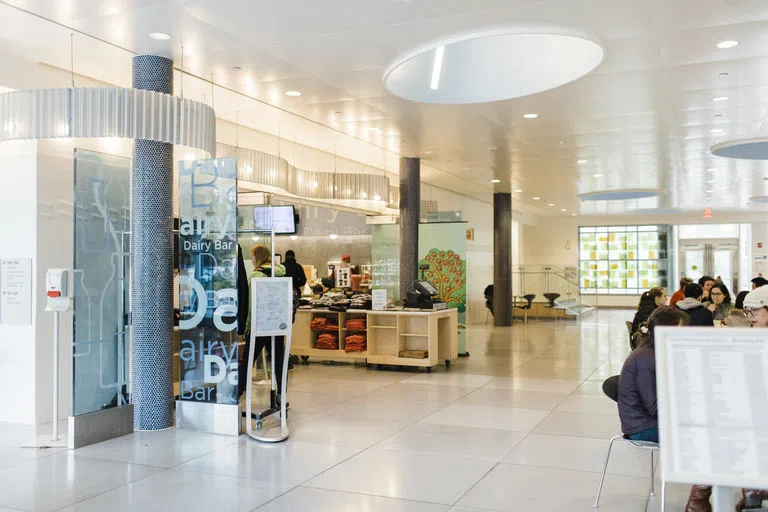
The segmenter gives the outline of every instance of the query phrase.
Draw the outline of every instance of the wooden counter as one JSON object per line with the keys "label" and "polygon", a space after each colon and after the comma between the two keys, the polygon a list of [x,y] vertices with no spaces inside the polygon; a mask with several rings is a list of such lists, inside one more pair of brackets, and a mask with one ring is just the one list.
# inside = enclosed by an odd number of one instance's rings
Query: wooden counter
{"label": "wooden counter", "polygon": [[[444,361],[448,364],[458,357],[458,329],[456,308],[437,311],[423,310],[351,310],[345,312],[338,312],[322,309],[299,309],[297,313],[292,333],[291,354],[325,360],[365,360],[370,364],[379,364],[423,367],[430,368]],[[327,331],[337,336],[339,349],[317,349],[317,337],[325,331],[312,330],[310,326],[313,319],[320,316],[327,317],[336,328]],[[367,339],[367,350],[363,352],[346,352],[345,347],[345,337],[352,334],[365,334]],[[346,329],[347,319],[365,317],[367,326],[366,331],[351,331]],[[427,351],[427,358],[404,357],[400,356],[402,351]]]}

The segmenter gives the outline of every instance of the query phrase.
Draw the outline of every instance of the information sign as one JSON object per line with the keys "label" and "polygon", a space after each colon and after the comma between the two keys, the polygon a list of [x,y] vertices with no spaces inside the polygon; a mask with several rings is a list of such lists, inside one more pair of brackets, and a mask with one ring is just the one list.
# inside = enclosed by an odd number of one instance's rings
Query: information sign
{"label": "information sign", "polygon": [[387,307],[387,289],[376,289],[372,291],[372,310],[385,310]]}
{"label": "information sign", "polygon": [[251,278],[251,326],[252,337],[259,336],[285,336],[292,327],[293,301],[293,283],[292,278],[267,278]]}
{"label": "information sign", "polygon": [[763,489],[768,488],[768,329],[719,328],[656,328],[657,388],[662,470],[665,481]]}
{"label": "information sign", "polygon": [[11,258],[0,261],[0,323],[8,325],[32,325],[32,260],[27,258]]}

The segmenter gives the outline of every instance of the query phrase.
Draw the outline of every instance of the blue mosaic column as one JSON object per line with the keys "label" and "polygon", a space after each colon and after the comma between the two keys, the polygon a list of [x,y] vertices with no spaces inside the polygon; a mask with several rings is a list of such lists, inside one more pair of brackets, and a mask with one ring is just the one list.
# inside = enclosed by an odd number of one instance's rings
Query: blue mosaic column
{"label": "blue mosaic column", "polygon": [[[172,427],[174,423],[172,348],[173,324],[172,316],[173,300],[173,241],[172,236],[173,144],[137,139],[134,147],[131,180],[131,289],[132,335],[131,355],[132,363],[132,401],[134,405],[134,427],[138,430],[157,430]],[[133,88],[173,94],[173,60],[153,55],[140,55],[133,58]]]}

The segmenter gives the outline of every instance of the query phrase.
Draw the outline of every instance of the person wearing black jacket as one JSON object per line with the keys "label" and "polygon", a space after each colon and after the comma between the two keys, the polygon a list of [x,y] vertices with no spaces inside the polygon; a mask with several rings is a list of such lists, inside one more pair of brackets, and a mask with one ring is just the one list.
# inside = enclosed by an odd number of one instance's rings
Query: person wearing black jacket
{"label": "person wearing black jacket", "polygon": [[685,312],[690,318],[690,326],[714,326],[713,315],[711,311],[705,307],[701,301],[703,295],[703,291],[702,287],[695,283],[687,285],[684,292],[686,298],[678,302],[675,307]]}
{"label": "person wearing black jacket", "polygon": [[286,277],[291,277],[293,280],[293,285],[295,292],[294,296],[301,297],[301,289],[306,285],[307,279],[303,268],[296,260],[295,254],[293,250],[288,250],[285,254],[285,260],[283,264],[286,270]]}
{"label": "person wearing black jacket", "polygon": [[651,314],[658,308],[667,305],[668,296],[666,290],[661,287],[655,287],[643,293],[639,302],[638,309],[634,317],[632,324],[632,334],[636,333],[640,328],[641,324],[647,321]]}
{"label": "person wearing black jacket", "polygon": [[243,336],[248,329],[247,322],[249,307],[249,290],[247,273],[240,244],[238,242],[237,263],[237,288],[238,302],[237,319],[238,323],[237,332],[238,336]]}

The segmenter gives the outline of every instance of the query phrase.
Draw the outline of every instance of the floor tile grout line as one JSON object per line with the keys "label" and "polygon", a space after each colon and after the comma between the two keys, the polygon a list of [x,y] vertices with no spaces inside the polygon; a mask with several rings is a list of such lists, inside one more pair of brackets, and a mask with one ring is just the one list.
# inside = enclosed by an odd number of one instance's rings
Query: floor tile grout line
{"label": "floor tile grout line", "polygon": [[423,500],[417,500],[409,498],[397,498],[395,497],[369,493],[348,491],[311,486],[307,485],[302,485],[303,488],[328,492],[336,492],[345,494],[366,496],[376,498],[381,498],[391,500],[407,502],[440,506],[445,507],[453,507],[454,505]]}

